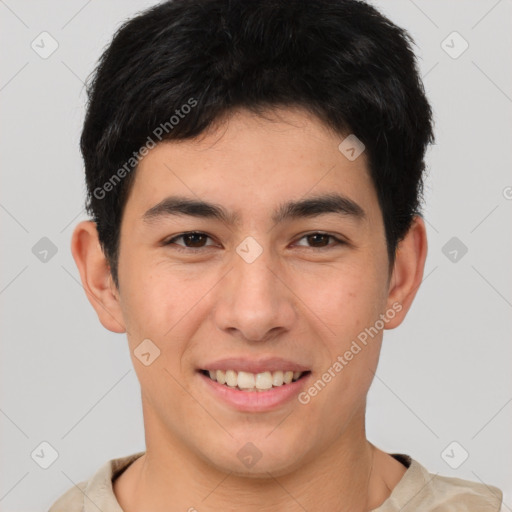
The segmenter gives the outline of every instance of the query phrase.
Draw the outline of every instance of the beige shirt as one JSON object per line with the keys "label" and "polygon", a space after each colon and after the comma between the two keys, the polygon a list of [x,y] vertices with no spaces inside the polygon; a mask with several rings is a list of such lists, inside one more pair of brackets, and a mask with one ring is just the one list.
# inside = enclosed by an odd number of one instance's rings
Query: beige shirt
{"label": "beige shirt", "polygon": [[[410,457],[402,454],[392,454],[392,456],[408,468],[385,502],[373,512],[499,512],[502,501],[502,492],[495,487],[460,479],[431,474],[421,465]],[[109,460],[88,481],[84,481],[71,488],[52,505],[48,512],[116,512],[123,512],[114,494],[112,483],[130,464],[146,452],[139,452],[126,457]]]}

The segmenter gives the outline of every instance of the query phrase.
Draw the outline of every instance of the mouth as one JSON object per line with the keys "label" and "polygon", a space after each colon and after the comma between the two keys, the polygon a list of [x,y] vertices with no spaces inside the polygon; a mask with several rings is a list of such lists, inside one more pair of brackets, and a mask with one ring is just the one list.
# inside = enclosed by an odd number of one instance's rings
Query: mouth
{"label": "mouth", "polygon": [[278,388],[283,388],[307,377],[312,372],[308,371],[293,371],[289,370],[265,371],[257,373],[253,373],[245,371],[215,369],[211,370],[201,369],[200,373],[215,382],[228,388],[235,390],[253,393],[263,392]]}
{"label": "mouth", "polygon": [[265,357],[250,359],[246,357],[231,357],[209,362],[204,362],[197,367],[196,374],[199,378],[198,383],[202,391],[219,403],[227,406],[232,410],[245,413],[265,413],[275,411],[283,407],[287,407],[293,404],[298,394],[307,386],[313,375],[311,368],[293,360],[276,357]]}

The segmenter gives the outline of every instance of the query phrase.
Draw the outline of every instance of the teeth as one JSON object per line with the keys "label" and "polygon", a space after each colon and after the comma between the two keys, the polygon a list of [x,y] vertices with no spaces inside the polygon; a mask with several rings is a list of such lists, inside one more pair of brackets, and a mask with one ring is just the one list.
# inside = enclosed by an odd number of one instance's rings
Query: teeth
{"label": "teeth", "polygon": [[284,383],[287,384],[291,383],[293,378],[293,373],[292,371],[288,371],[284,373]]}
{"label": "teeth", "polygon": [[[218,370],[215,372],[210,372],[210,377],[213,379],[211,380],[216,380],[221,384],[225,384],[226,382],[226,376],[225,372],[221,370]],[[211,375],[212,373],[216,374],[216,378],[211,376]]]}
{"label": "teeth", "polygon": [[277,387],[282,385],[284,383],[284,379],[283,372],[281,371],[277,371],[272,373],[272,384]]}
{"label": "teeth", "polygon": [[232,370],[228,370],[225,375],[226,383],[228,386],[232,387],[236,387],[237,385],[237,374],[236,372]]}
{"label": "teeth", "polygon": [[238,373],[238,387],[241,389],[251,389],[255,387],[255,378],[254,374],[246,372],[241,371],[239,372]]}
{"label": "teeth", "polygon": [[267,372],[259,373],[256,376],[255,383],[255,387],[258,389],[264,390],[271,389],[273,385],[273,381],[271,372],[265,371]]}
{"label": "teeth", "polygon": [[303,372],[284,371],[277,371],[273,372],[267,371],[256,374],[243,371],[237,372],[233,370],[229,370],[225,371],[221,370],[210,370],[208,373],[211,379],[233,388],[238,387],[238,389],[248,391],[267,390],[273,387],[279,387],[285,384],[289,384],[299,378]]}

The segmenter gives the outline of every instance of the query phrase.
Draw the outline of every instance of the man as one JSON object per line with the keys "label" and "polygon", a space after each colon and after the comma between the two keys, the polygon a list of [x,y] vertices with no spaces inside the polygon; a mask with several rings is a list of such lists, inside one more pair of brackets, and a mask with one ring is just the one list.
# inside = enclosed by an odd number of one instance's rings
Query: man
{"label": "man", "polygon": [[433,142],[432,113],[419,78],[409,36],[366,3],[353,0],[177,0],[160,4],[124,24],[102,57],[91,88],[81,147],[85,162],[90,221],[81,222],[73,231],[72,250],[86,293],[104,328],[127,335],[132,359],[141,387],[147,451],[108,461],[92,478],[71,489],[54,504],[49,512],[100,511],[339,511],[498,511],[502,492],[491,486],[431,474],[408,455],[385,453],[367,440],[365,432],[366,397],[377,367],[384,329],[397,328],[408,312],[422,279],[427,249],[426,230],[420,211],[425,149]]}

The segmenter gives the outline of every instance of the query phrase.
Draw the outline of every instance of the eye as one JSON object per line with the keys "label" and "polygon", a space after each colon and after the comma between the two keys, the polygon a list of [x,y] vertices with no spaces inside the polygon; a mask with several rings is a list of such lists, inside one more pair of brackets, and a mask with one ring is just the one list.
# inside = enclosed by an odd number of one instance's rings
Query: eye
{"label": "eye", "polygon": [[[314,244],[312,248],[322,249],[332,247],[330,246],[344,245],[346,242],[334,236],[327,233],[315,232],[304,235],[300,240],[306,239],[310,243]],[[329,244],[329,239],[334,240],[334,244]],[[302,244],[296,244],[300,246]]]}
{"label": "eye", "polygon": [[[193,231],[180,234],[168,240],[163,243],[164,246],[174,245],[176,250],[188,252],[201,249],[212,246],[213,244],[206,245],[206,241],[212,237],[202,232],[197,232]],[[346,244],[344,241],[334,236],[327,233],[317,232],[313,232],[303,236],[298,240],[307,240],[307,244],[314,244],[308,248],[319,249],[327,249],[331,247]],[[176,243],[180,238],[184,243],[182,244]],[[296,245],[304,247],[304,245],[296,243]],[[335,243],[328,243],[332,239]]]}
{"label": "eye", "polygon": [[[186,232],[174,237],[163,243],[163,245],[176,245],[176,249],[180,251],[185,251],[188,249],[201,249],[208,246],[203,243],[210,238],[207,234],[200,232]],[[178,239],[183,239],[184,245],[175,243]]]}

